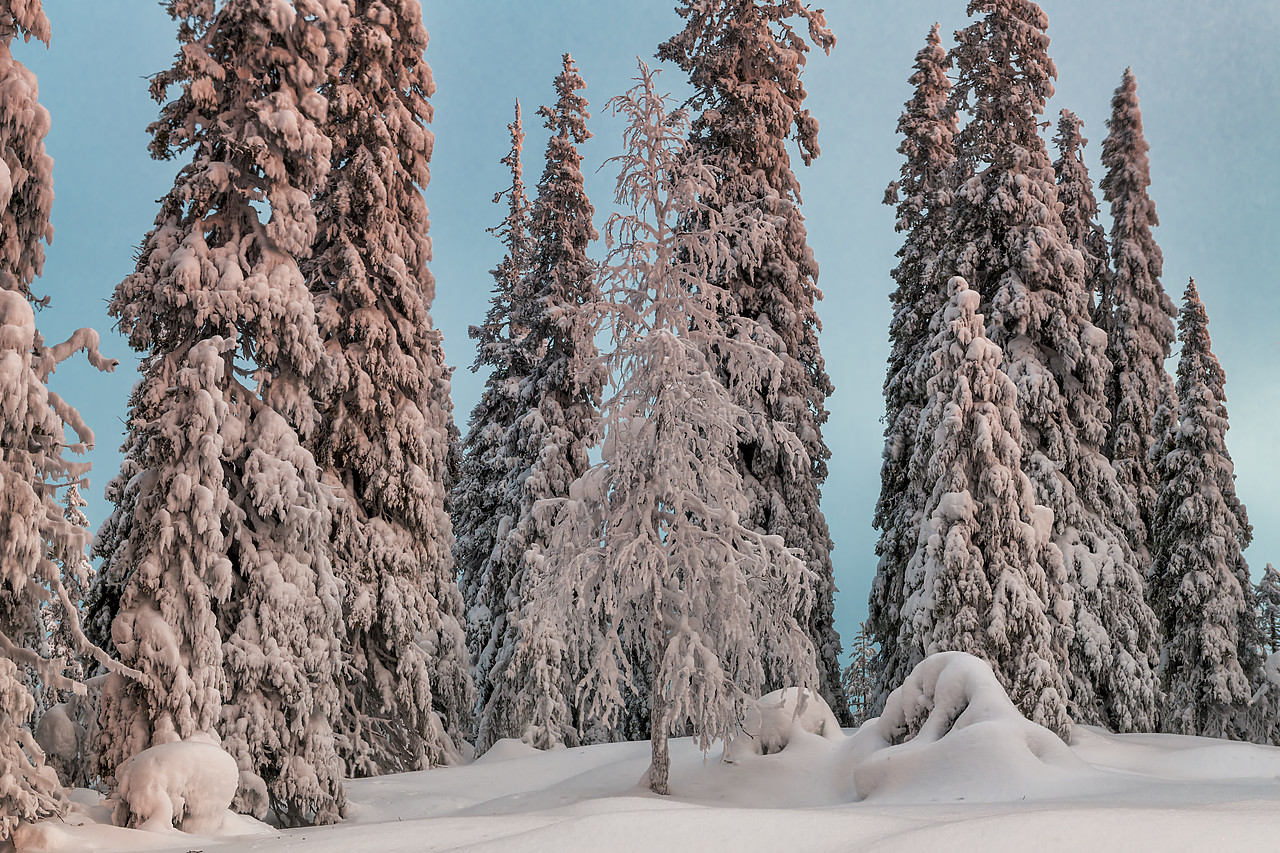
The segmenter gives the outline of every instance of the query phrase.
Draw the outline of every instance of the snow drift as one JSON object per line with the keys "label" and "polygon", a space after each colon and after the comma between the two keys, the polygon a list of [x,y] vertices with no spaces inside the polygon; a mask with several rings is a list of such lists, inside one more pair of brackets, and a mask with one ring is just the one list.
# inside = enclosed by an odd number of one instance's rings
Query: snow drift
{"label": "snow drift", "polygon": [[184,832],[199,834],[212,834],[220,831],[238,786],[239,772],[236,761],[209,736],[197,735],[186,740],[162,744],[145,750],[125,761],[117,771],[116,805],[113,820],[118,826],[135,826],[143,830],[165,832],[176,826]]}
{"label": "snow drift", "polygon": [[881,716],[865,724],[849,742],[848,764],[857,798],[899,801],[972,800],[995,801],[1059,792],[1088,782],[1092,772],[1055,733],[1022,717],[987,663],[965,653],[948,652],[927,657],[891,695]]}

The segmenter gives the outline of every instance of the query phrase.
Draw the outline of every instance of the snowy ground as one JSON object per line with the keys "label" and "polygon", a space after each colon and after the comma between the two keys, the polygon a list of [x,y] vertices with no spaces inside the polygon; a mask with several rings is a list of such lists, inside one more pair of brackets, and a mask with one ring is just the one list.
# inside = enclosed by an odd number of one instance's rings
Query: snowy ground
{"label": "snowy ground", "polygon": [[1280,749],[1163,735],[1114,736],[1094,729],[1078,728],[1071,749],[1081,765],[1021,793],[976,756],[961,756],[968,773],[956,763],[906,780],[897,789],[857,802],[848,760],[852,739],[837,741],[808,736],[794,740],[782,753],[722,763],[717,753],[705,761],[688,740],[673,742],[672,798],[657,798],[636,785],[649,762],[646,743],[606,745],[541,753],[507,741],[470,766],[351,782],[352,818],[336,827],[283,831],[243,825],[250,837],[214,839],[116,829],[93,821],[107,819],[100,809],[85,808],[68,819],[83,826],[45,825],[46,849],[69,851],[200,850],[223,853],[290,851],[353,853],[357,851],[732,851],[965,850],[1273,850],[1280,835]]}
{"label": "snowy ground", "polygon": [[[162,850],[231,853],[343,853],[417,851],[764,851],[1073,850],[1274,850],[1280,837],[1280,748],[1170,735],[1114,735],[1096,728],[1075,727],[1070,745],[1019,715],[986,664],[962,654],[930,656],[891,697],[883,715],[855,731],[837,729],[825,706],[806,705],[802,717],[793,718],[794,692],[788,706],[763,698],[743,726],[757,735],[739,740],[732,763],[699,752],[688,738],[672,741],[671,797],[655,797],[641,783],[649,761],[648,743],[611,744],[541,753],[517,741],[504,741],[468,766],[354,781],[349,785],[350,818],[338,826],[282,831],[228,812],[217,839],[169,830],[146,832],[110,826],[110,809],[89,792],[66,819],[21,828],[18,849],[73,852]],[[182,759],[169,765],[172,796],[189,798],[205,764]],[[137,782],[159,782],[168,777],[141,770]],[[209,748],[170,750],[179,760]],[[168,825],[168,803],[155,824]]]}

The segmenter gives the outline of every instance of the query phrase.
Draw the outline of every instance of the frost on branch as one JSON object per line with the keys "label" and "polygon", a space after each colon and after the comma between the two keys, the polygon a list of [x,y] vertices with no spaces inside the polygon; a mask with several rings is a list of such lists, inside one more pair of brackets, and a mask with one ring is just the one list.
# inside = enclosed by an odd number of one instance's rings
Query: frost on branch
{"label": "frost on branch", "polygon": [[[735,455],[748,500],[741,517],[744,525],[762,534],[779,536],[799,551],[818,584],[804,626],[818,654],[819,690],[837,714],[847,719],[847,705],[840,686],[840,637],[834,626],[834,582],[829,529],[819,501],[831,454],[821,432],[828,416],[826,400],[834,391],[819,344],[818,269],[801,211],[800,182],[793,168],[789,140],[794,139],[806,166],[819,154],[819,122],[804,105],[807,93],[801,77],[812,49],[829,53],[837,42],[822,13],[799,0],[682,0],[676,10],[686,26],[658,48],[658,56],[688,72],[693,88],[689,154],[710,168],[708,205],[727,220],[759,217],[773,226],[741,243],[729,235],[730,255],[710,279],[728,295],[714,309],[727,337],[752,340],[778,355],[782,368],[775,385],[756,385],[732,358],[716,364],[715,370],[730,393],[748,395],[740,401],[748,413],[738,434]],[[786,671],[768,673],[771,688],[794,684]]]}
{"label": "frost on branch", "polygon": [[816,687],[814,650],[802,627],[813,600],[816,578],[780,537],[761,534],[743,524],[744,483],[734,461],[738,425],[746,412],[714,375],[712,351],[734,360],[739,375],[751,375],[753,388],[768,384],[781,368],[776,353],[756,343],[755,328],[744,324],[742,337],[730,337],[716,320],[716,308],[729,295],[714,282],[730,261],[732,247],[763,245],[771,223],[762,218],[725,219],[704,201],[714,195],[711,170],[695,158],[685,158],[684,117],[654,90],[654,74],[642,64],[637,86],[612,104],[627,120],[616,198],[634,212],[610,219],[609,316],[618,350],[609,358],[618,391],[604,406],[606,433],[601,462],[578,482],[569,500],[544,505],[560,512],[552,543],[530,598],[548,609],[548,624],[565,631],[563,646],[584,723],[599,722],[607,728],[628,709],[628,693],[646,692],[651,723],[652,761],[647,783],[657,793],[668,793],[668,734],[689,729],[702,749],[732,735],[751,697],[759,693],[770,673],[784,673],[799,687]]}
{"label": "frost on branch", "polygon": [[[0,290],[0,781],[0,839],[7,839],[18,823],[60,813],[66,807],[58,779],[29,730],[35,706],[34,688],[53,696],[59,691],[84,692],[84,687],[68,677],[66,658],[49,658],[38,650],[49,647],[44,633],[56,622],[60,635],[73,645],[63,652],[93,652],[80,630],[73,593],[82,585],[88,533],[77,513],[68,513],[58,497],[65,490],[69,502],[79,487],[86,485],[89,463],[68,460],[68,452],[82,453],[93,447],[94,435],[75,409],[44,385],[59,361],[85,349],[92,364],[108,371],[116,365],[98,355],[96,333],[82,329],[64,344],[46,347],[38,331],[26,290],[7,278]],[[76,436],[68,445],[67,431]]]}

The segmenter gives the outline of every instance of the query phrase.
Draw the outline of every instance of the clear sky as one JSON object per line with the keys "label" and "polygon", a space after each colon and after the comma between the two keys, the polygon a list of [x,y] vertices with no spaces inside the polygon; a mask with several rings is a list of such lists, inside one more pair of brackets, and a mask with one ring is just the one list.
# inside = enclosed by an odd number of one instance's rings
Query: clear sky
{"label": "clear sky", "polygon": [[[1267,561],[1280,562],[1280,288],[1273,259],[1280,220],[1280,69],[1280,4],[1272,0],[1044,0],[1060,82],[1045,119],[1068,107],[1083,118],[1094,182],[1111,94],[1130,64],[1138,77],[1152,167],[1167,290],[1179,301],[1189,275],[1195,277],[1210,314],[1214,347],[1228,374],[1229,442],[1256,536],[1248,555],[1256,577]],[[836,389],[825,434],[833,454],[823,505],[836,542],[837,624],[847,639],[863,617],[875,564],[872,510],[878,493],[890,273],[900,241],[882,193],[900,166],[895,129],[915,54],[936,20],[947,34],[967,24],[964,0],[826,0],[828,21],[840,41],[830,57],[812,56],[806,76],[810,108],[821,123],[822,156],[810,169],[798,165],[810,240],[821,266],[823,349]],[[490,199],[508,180],[498,162],[509,145],[505,129],[516,97],[526,106],[526,180],[537,182],[545,139],[533,112],[555,98],[550,85],[566,50],[578,60],[595,116],[584,152],[599,229],[607,216],[614,176],[593,170],[618,151],[621,125],[604,114],[603,103],[628,87],[637,55],[650,61],[657,44],[681,27],[671,0],[423,0],[436,83],[433,176],[429,189],[437,296],[433,312],[455,372],[454,411],[462,429],[485,379],[466,370],[474,354],[465,329],[483,318],[501,246],[486,230],[503,215]],[[136,357],[112,330],[104,302],[125,274],[180,163],[149,160],[145,128],[158,111],[147,95],[147,77],[167,66],[175,49],[174,28],[159,4],[148,0],[56,0],[45,3],[53,24],[52,47],[14,45],[17,57],[35,70],[54,125],[47,145],[55,158],[54,242],[38,290],[54,301],[37,319],[49,340],[85,324],[104,332],[104,352],[122,361],[116,374],[106,378],[71,362],[60,369],[53,386],[81,410],[99,436],[88,512],[95,526],[109,512],[101,490],[116,471],[127,396],[136,378]],[[667,69],[661,83],[680,92],[684,82],[678,69]]]}

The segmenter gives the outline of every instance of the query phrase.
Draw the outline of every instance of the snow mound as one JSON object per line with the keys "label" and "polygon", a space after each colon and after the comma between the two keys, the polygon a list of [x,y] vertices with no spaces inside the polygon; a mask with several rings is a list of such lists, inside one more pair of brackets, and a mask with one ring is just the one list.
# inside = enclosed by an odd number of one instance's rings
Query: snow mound
{"label": "snow mound", "polygon": [[125,761],[118,770],[114,822],[120,826],[132,826],[152,832],[169,832],[175,825],[184,832],[198,834],[218,834],[222,829],[239,782],[239,771],[234,759],[207,735],[196,735],[189,739],[151,747]]}
{"label": "snow mound", "polygon": [[483,764],[503,762],[539,755],[542,751],[520,739],[504,738],[498,740],[474,762],[478,764]]}
{"label": "snow mound", "polygon": [[986,662],[963,652],[949,652],[928,656],[890,696],[882,716],[867,723],[852,737],[849,746],[853,787],[858,799],[897,802],[934,802],[948,800],[995,802],[1064,794],[1066,790],[1095,784],[1097,773],[1073,753],[1055,733],[1028,720],[1019,713]]}
{"label": "snow mound", "polygon": [[819,694],[806,688],[790,687],[767,694],[749,705],[744,716],[740,736],[734,739],[731,752],[735,754],[767,755],[782,751],[799,732],[804,732],[831,740],[843,740],[845,737],[835,716],[826,702]]}

